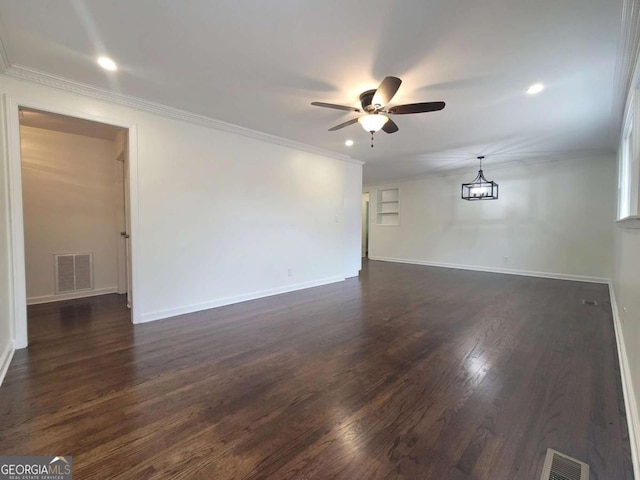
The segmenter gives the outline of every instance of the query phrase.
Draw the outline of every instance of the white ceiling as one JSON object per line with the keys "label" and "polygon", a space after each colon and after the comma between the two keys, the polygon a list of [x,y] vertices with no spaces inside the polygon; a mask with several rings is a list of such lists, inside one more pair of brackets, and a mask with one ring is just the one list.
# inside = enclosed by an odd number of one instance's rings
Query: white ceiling
{"label": "white ceiling", "polygon": [[[613,150],[615,140],[612,113],[617,44],[620,37],[622,0],[395,0],[310,1],[298,0],[180,0],[0,0],[1,35],[10,62],[106,89],[202,114],[216,119],[345,154],[365,162],[365,182],[413,177],[430,171],[466,167],[475,170],[475,155],[486,154],[486,164],[558,155],[562,152]],[[309,106],[312,100],[358,106],[358,94],[376,86],[387,75],[399,76],[404,82],[391,104],[444,100],[448,104],[443,112],[393,117],[401,131],[391,135],[376,133],[375,149],[369,147],[369,135],[357,124],[334,133],[326,130],[354,116],[350,113]],[[94,63],[99,54],[109,54],[121,67],[114,73],[105,72]],[[524,94],[527,85],[542,81],[547,89],[535,98]],[[350,149],[343,144],[348,137],[357,142]]]}
{"label": "white ceiling", "polygon": [[20,108],[20,125],[25,126],[91,137],[107,140],[114,140],[117,134],[122,128],[88,120],[25,108]]}

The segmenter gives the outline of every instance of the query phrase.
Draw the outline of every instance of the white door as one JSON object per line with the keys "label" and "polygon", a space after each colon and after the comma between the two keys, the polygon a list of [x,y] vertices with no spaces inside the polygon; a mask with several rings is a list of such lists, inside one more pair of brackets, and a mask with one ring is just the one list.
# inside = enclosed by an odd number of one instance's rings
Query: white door
{"label": "white door", "polygon": [[127,281],[127,306],[131,309],[132,301],[132,279],[131,256],[131,241],[129,233],[131,229],[130,216],[130,200],[129,196],[130,188],[129,175],[128,146],[128,136],[125,144],[123,165],[124,175],[124,201],[125,223],[126,229],[123,236],[125,240],[126,277]]}

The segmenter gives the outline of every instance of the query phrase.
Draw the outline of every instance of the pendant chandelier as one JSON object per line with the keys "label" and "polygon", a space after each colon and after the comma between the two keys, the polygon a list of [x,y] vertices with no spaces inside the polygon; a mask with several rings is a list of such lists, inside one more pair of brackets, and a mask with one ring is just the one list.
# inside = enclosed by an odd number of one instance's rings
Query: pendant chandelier
{"label": "pendant chandelier", "polygon": [[478,174],[472,182],[462,184],[462,190],[461,199],[472,201],[479,200],[491,200],[498,199],[498,185],[496,182],[487,180],[484,176],[482,168],[482,160],[486,157],[482,156],[478,157],[480,164],[480,168]]}

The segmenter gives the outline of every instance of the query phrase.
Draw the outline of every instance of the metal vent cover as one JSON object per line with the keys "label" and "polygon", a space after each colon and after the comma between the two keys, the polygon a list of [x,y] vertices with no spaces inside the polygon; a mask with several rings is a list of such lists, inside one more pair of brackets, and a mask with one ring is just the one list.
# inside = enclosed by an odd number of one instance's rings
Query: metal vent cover
{"label": "metal vent cover", "polygon": [[598,302],[595,300],[587,299],[583,299],[582,302],[583,305],[596,306],[598,306]]}
{"label": "metal vent cover", "polygon": [[62,254],[54,254],[55,282],[55,290],[56,294],[67,293],[83,290],[89,290],[93,288],[93,252],[82,253]]}
{"label": "metal vent cover", "polygon": [[589,480],[589,466],[585,463],[552,449],[547,449],[544,465],[540,480]]}

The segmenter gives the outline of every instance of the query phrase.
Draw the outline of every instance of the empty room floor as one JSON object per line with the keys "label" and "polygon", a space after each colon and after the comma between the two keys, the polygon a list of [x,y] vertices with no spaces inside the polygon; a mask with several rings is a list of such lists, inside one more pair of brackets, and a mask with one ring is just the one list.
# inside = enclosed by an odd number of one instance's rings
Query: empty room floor
{"label": "empty room floor", "polygon": [[[553,448],[590,464],[592,480],[632,480],[630,452],[608,289],[605,285],[368,261],[357,279],[141,325],[131,326],[124,299],[115,295],[29,307],[30,348],[16,353],[0,393],[0,455],[73,455],[74,479],[152,478],[255,479],[499,479],[538,480],[547,448]],[[583,305],[582,299],[597,301],[597,306]]]}

